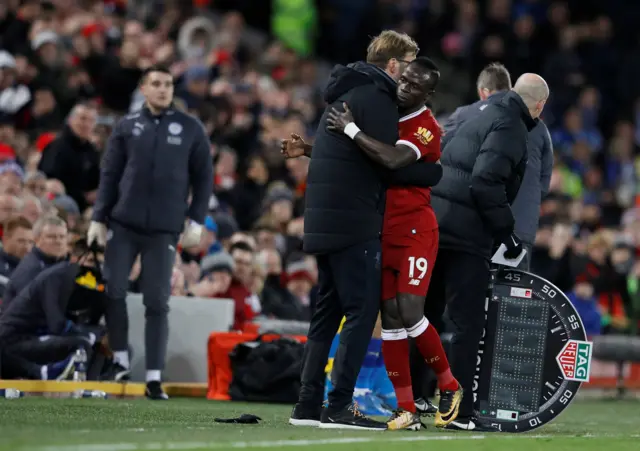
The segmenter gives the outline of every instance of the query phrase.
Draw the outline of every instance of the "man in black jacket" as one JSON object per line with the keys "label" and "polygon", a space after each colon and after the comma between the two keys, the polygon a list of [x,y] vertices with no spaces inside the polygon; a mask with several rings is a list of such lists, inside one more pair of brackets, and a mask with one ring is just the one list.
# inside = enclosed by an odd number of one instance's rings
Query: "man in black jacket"
{"label": "man in black jacket", "polygon": [[527,133],[535,127],[549,94],[546,82],[536,74],[525,74],[517,80],[515,87],[498,102],[490,104],[476,117],[464,123],[451,138],[441,157],[443,176],[439,184],[432,190],[432,205],[438,220],[440,231],[440,246],[427,299],[427,305],[440,305],[446,299],[448,316],[452,325],[453,336],[449,356],[452,372],[465,390],[458,418],[445,428],[468,430],[492,429],[474,419],[473,383],[478,349],[484,326],[484,301],[490,278],[489,263],[494,243],[504,243],[507,248],[504,258],[517,258],[522,250],[522,243],[514,232],[515,222],[510,206],[519,190],[527,162]]}
{"label": "man in black jacket", "polygon": [[31,283],[40,272],[62,261],[67,257],[68,251],[67,237],[68,233],[66,223],[61,218],[54,216],[45,216],[37,221],[33,229],[35,245],[29,253],[25,255],[13,272],[5,289],[2,306],[3,313],[9,306],[15,297]]}
{"label": "man in black jacket", "polygon": [[95,200],[95,192],[98,187],[100,171],[100,154],[90,140],[97,121],[97,112],[94,106],[80,103],[73,108],[69,116],[68,122],[61,134],[44,149],[38,169],[46,174],[48,178],[58,179],[63,183],[69,196],[74,199],[82,211]]}
{"label": "man in black jacket", "polygon": [[[522,241],[527,253],[519,265],[520,269],[529,270],[531,253],[538,225],[541,200],[548,194],[553,164],[553,149],[549,132],[543,121],[539,120],[537,125],[530,132],[528,138],[528,160],[521,187],[512,205],[512,209],[515,220],[515,232]],[[445,124],[445,135],[443,141],[443,150],[463,123],[478,116],[488,104],[500,102],[512,87],[509,73],[505,67],[497,62],[486,67],[480,74],[477,82],[478,94],[481,100],[470,105],[460,107],[451,115]]]}
{"label": "man in black jacket", "polygon": [[[326,119],[333,106],[342,109],[342,103],[348,103],[356,122],[365,134],[392,147],[398,139],[399,112],[396,103],[396,82],[410,61],[416,58],[417,45],[406,35],[386,30],[371,42],[367,54],[367,63],[359,62],[347,67],[337,66],[332,73],[325,95],[328,106],[320,122],[313,151],[308,146],[306,154],[311,156],[306,192],[303,245],[305,252],[318,255],[319,288],[316,306],[311,322],[301,376],[302,386],[298,402],[291,415],[290,424],[306,426],[318,425],[322,428],[386,429],[386,424],[368,419],[359,413],[352,403],[354,386],[370,340],[378,314],[381,294],[381,249],[380,241],[386,189],[389,184],[425,185],[434,184],[432,171],[436,173],[436,183],[441,173],[436,164],[421,162],[410,165],[415,159],[405,159],[404,168],[393,170],[375,163],[354,143],[349,129],[343,134],[326,130]],[[324,369],[332,342],[343,316],[347,316],[332,370],[333,389],[329,394],[329,406],[321,410],[324,384]]]}
{"label": "man in black jacket", "polygon": [[[100,337],[98,333],[89,330],[78,325],[69,319],[70,312],[85,309],[88,304],[102,303],[100,295],[104,293],[104,286],[101,282],[99,273],[95,268],[95,260],[92,255],[86,253],[86,246],[77,246],[71,262],[60,262],[46,269],[36,276],[29,286],[20,292],[0,318],[0,355],[2,378],[63,379],[70,375],[74,364],[73,353],[81,347],[90,355],[92,347]],[[101,305],[97,310],[102,311]]]}
{"label": "man in black jacket", "polygon": [[[168,316],[171,277],[179,235],[184,230],[182,244],[185,249],[199,244],[213,184],[213,171],[210,144],[200,121],[172,107],[174,78],[166,68],[155,66],[146,70],[141,81],[141,87],[146,103],[141,111],[124,117],[116,126],[107,146],[103,161],[97,198],[87,240],[90,245],[95,241],[103,247],[106,243],[105,273],[108,283],[109,304],[106,317],[110,343],[114,352],[114,359],[124,372],[129,368],[128,343],[128,319],[125,301],[130,271],[136,258],[140,253],[142,269],[141,289],[146,309],[145,350],[147,373],[147,396],[151,399],[168,399],[161,386],[161,372],[164,367],[168,337]],[[111,235],[107,244],[107,225]]]}

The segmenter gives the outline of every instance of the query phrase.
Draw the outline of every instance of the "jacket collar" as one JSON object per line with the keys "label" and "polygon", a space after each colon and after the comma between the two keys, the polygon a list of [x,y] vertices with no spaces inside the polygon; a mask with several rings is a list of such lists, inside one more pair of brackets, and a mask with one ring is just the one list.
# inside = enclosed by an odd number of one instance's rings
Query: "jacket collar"
{"label": "jacket collar", "polygon": [[66,260],[66,257],[59,258],[50,256],[46,254],[38,248],[34,246],[32,250],[33,253],[39,261],[43,263],[46,267],[62,261]]}
{"label": "jacket collar", "polygon": [[4,260],[8,263],[10,267],[15,268],[19,263],[21,259],[15,256],[8,253],[3,249],[0,252],[4,258]]}
{"label": "jacket collar", "polygon": [[527,107],[522,99],[519,94],[514,91],[509,91],[504,97],[501,102],[503,104],[508,108],[514,112],[518,112],[526,127],[529,132],[537,125],[537,119],[532,118],[530,113]]}
{"label": "jacket collar", "polygon": [[173,103],[167,108],[156,115],[151,112],[147,104],[145,103],[142,108],[141,110],[141,114],[151,119],[159,119],[169,114],[173,114]]}

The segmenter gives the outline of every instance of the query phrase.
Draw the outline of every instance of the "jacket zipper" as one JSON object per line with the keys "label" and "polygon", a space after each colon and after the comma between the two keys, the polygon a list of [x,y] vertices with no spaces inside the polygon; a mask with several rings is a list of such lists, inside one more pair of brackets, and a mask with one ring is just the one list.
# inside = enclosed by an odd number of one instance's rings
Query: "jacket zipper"
{"label": "jacket zipper", "polygon": [[149,179],[148,194],[148,201],[146,211],[146,229],[151,231],[151,207],[153,203],[152,201],[154,190],[154,178],[156,158],[156,152],[158,137],[158,130],[161,119],[159,118],[153,118],[152,120],[154,124],[154,136],[153,145],[151,149],[151,161]]}

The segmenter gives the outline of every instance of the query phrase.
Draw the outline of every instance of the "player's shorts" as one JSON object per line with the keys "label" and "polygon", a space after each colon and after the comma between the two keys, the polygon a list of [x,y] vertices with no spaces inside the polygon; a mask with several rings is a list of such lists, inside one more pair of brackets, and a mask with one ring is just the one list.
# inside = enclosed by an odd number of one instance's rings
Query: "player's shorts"
{"label": "player's shorts", "polygon": [[396,297],[397,293],[403,293],[421,296],[426,296],[438,249],[438,228],[431,231],[419,233],[406,240],[400,240],[394,237],[386,238],[383,234],[382,241],[382,300],[388,300]]}

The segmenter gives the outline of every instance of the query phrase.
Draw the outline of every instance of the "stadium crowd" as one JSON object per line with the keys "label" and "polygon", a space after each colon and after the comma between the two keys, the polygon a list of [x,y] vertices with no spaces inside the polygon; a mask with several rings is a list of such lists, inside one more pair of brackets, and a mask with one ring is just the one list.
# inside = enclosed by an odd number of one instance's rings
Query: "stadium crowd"
{"label": "stadium crowd", "polygon": [[[444,75],[432,108],[441,121],[463,102],[475,100],[475,77],[488,62],[502,61],[515,78],[525,71],[537,71],[548,80],[552,96],[543,116],[553,138],[555,161],[549,197],[542,203],[542,214],[532,258],[532,270],[561,287],[577,307],[591,336],[604,332],[638,333],[640,312],[640,206],[636,206],[640,128],[638,71],[640,42],[632,21],[640,9],[615,0],[602,5],[586,1],[498,0],[416,1],[304,2],[314,14],[291,21],[286,11],[268,10],[274,24],[268,40],[259,40],[245,22],[268,29],[271,23],[251,8],[251,2],[142,2],[144,7],[120,1],[10,0],[0,6],[0,230],[3,246],[0,273],[9,280],[19,261],[30,252],[39,252],[53,260],[62,258],[73,241],[85,237],[99,178],[100,158],[114,124],[123,115],[141,107],[138,83],[143,70],[153,64],[169,65],[176,81],[176,105],[201,119],[210,137],[215,173],[204,239],[199,247],[181,249],[173,269],[172,294],[213,298],[230,297],[236,302],[234,330],[260,316],[308,321],[318,272],[314,258],[301,253],[307,158],[283,160],[279,141],[296,132],[310,143],[322,109],[323,57],[336,61],[361,60],[365,46],[358,43],[384,28],[397,28],[416,36],[423,52],[436,60]],[[137,263],[130,277],[133,292],[141,275]],[[66,220],[66,228],[46,219],[55,214]],[[283,33],[276,19],[289,20]]]}

